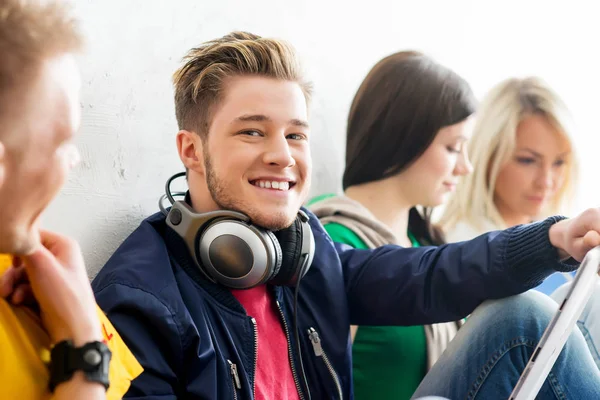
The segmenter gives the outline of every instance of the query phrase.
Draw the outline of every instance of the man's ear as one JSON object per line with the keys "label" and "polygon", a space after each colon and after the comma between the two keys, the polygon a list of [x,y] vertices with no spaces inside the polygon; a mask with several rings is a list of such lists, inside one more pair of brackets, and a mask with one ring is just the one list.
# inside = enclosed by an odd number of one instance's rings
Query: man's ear
{"label": "man's ear", "polygon": [[199,135],[194,132],[184,130],[180,130],[177,135],[176,139],[178,152],[180,158],[186,169],[195,171],[199,173],[204,172],[203,147],[203,142]]}

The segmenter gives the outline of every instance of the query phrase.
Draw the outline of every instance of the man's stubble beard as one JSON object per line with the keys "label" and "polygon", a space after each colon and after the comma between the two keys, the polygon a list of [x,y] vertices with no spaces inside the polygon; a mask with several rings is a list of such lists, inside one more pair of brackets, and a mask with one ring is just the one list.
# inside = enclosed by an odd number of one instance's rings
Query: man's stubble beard
{"label": "man's stubble beard", "polygon": [[251,205],[233,198],[228,192],[226,187],[222,183],[212,165],[210,155],[205,151],[204,154],[206,179],[208,189],[213,200],[220,209],[240,212],[248,216],[253,224],[272,231],[280,230],[288,227],[292,224],[294,219],[290,219],[288,216],[281,213],[279,215],[273,214],[266,218],[259,210]]}

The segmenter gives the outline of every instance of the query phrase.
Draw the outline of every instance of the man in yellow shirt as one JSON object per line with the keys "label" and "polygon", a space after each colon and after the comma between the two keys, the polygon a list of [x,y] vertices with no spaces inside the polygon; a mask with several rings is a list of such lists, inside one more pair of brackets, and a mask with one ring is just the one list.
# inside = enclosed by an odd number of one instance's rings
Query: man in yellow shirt
{"label": "man in yellow shirt", "polygon": [[82,47],[82,40],[77,26],[63,4],[52,2],[39,3],[32,0],[1,0],[0,5],[0,251],[0,390],[0,399],[120,399],[127,392],[131,381],[142,372],[142,368],[95,302],[79,247],[74,240],[39,228],[38,218],[62,186],[70,169],[77,163],[79,156],[71,141],[80,124],[79,95],[80,77],[74,56]]}

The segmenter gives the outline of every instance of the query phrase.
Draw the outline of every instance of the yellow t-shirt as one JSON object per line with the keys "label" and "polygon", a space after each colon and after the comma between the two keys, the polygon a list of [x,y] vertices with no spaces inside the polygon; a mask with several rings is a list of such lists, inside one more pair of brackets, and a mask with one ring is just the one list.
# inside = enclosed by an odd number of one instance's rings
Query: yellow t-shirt
{"label": "yellow t-shirt", "polygon": [[[42,327],[39,316],[26,307],[16,307],[0,298],[0,399],[34,400],[51,398],[48,388],[49,372],[44,360],[49,358],[50,340],[46,332]],[[107,399],[112,400],[121,399],[129,388],[131,381],[142,373],[143,369],[125,344],[101,309],[97,307],[98,315],[102,325],[104,339],[112,353],[109,369],[110,386],[107,392]],[[13,264],[10,256],[0,254],[0,276]]]}

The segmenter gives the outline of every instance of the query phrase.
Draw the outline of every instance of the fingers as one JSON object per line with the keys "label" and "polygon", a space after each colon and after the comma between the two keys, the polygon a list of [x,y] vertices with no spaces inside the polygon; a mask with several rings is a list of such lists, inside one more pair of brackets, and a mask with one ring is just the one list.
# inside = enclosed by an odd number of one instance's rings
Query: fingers
{"label": "fingers", "polygon": [[11,293],[13,286],[13,278],[11,278],[11,270],[9,269],[6,273],[1,276],[0,277],[0,298],[5,298]]}
{"label": "fingers", "polygon": [[586,249],[589,250],[595,247],[600,246],[600,233],[594,230],[591,230],[586,233],[583,238],[583,243]]}
{"label": "fingers", "polygon": [[78,242],[66,236],[61,235],[57,233],[49,231],[41,230],[40,235],[42,246],[49,250],[57,259],[64,261],[76,254],[80,255],[81,251]]}
{"label": "fingers", "polygon": [[54,232],[49,231],[45,230],[40,230],[40,239],[43,246],[51,251],[55,253],[54,249],[60,248],[64,247],[64,243],[70,241],[67,237]]}
{"label": "fingers", "polygon": [[589,230],[591,231],[587,231],[583,237],[579,237],[572,239],[572,250],[570,255],[577,261],[581,262],[589,251],[594,248],[600,246],[600,233],[594,230]]}
{"label": "fingers", "polygon": [[23,266],[23,262],[21,257],[17,256],[13,256],[15,257],[12,257],[13,266],[15,267],[19,267]]}
{"label": "fingers", "polygon": [[15,287],[21,282],[25,282],[28,278],[24,267],[22,265],[15,267],[9,268],[0,278],[0,297],[5,298],[13,292]]}
{"label": "fingers", "polygon": [[56,283],[56,275],[60,273],[61,266],[57,261],[54,255],[46,248],[40,245],[34,252],[24,257],[25,265],[25,269],[30,281],[33,283],[46,284],[51,285]]}
{"label": "fingers", "polygon": [[22,284],[17,286],[14,291],[11,297],[11,302],[15,305],[27,304],[30,305],[35,303],[35,298],[30,284]]}
{"label": "fingers", "polygon": [[593,231],[600,232],[600,208],[591,208],[586,210],[581,214],[583,224],[579,224],[580,226],[579,232],[584,233],[584,232]]}

